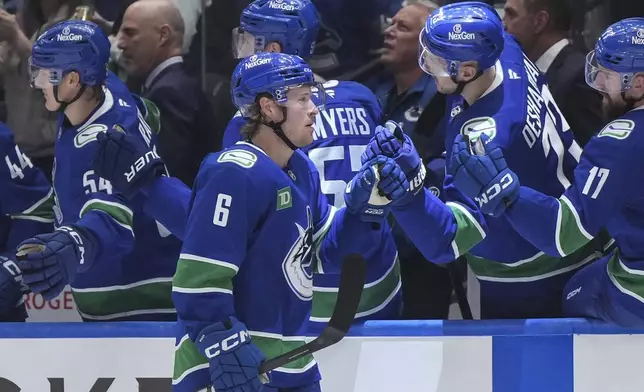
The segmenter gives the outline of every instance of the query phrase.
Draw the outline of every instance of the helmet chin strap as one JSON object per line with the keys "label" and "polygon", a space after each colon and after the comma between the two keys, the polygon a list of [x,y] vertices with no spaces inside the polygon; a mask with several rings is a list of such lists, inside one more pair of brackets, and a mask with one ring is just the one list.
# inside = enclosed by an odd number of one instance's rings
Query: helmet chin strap
{"label": "helmet chin strap", "polygon": [[626,107],[627,111],[631,111],[635,106],[635,104],[643,100],[644,100],[644,93],[638,98],[627,98],[626,95],[626,91],[622,91],[621,94],[622,99],[626,102],[627,106]]}
{"label": "helmet chin strap", "polygon": [[293,144],[288,138],[285,134],[282,129],[282,125],[286,122],[287,118],[287,109],[282,106],[283,119],[279,122],[267,121],[262,117],[262,124],[263,124],[271,128],[274,132],[289,148],[293,150],[297,150],[299,148]]}
{"label": "helmet chin strap", "polygon": [[83,84],[79,90],[79,92],[73,97],[71,101],[67,102],[61,101],[58,96],[58,85],[53,86],[53,93],[54,98],[60,105],[60,106],[57,111],[57,112],[64,113],[64,112],[69,105],[77,101],[82,95],[85,91],[87,86]]}
{"label": "helmet chin strap", "polygon": [[454,93],[455,94],[461,94],[463,91],[466,85],[473,82],[479,78],[483,73],[483,71],[479,70],[477,70],[477,72],[474,77],[470,80],[465,82],[457,80],[457,75],[453,74],[450,77],[453,83],[457,84],[457,88]]}

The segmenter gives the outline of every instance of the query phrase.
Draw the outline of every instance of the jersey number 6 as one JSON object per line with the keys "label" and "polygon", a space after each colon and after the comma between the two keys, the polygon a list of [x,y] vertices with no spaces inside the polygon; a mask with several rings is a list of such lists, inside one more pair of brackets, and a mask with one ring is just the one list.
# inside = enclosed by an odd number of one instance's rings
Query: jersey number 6
{"label": "jersey number 6", "polygon": [[232,200],[232,196],[226,194],[220,193],[217,197],[215,207],[213,219],[213,224],[222,227],[226,227],[228,221],[229,213],[229,209],[231,205]]}

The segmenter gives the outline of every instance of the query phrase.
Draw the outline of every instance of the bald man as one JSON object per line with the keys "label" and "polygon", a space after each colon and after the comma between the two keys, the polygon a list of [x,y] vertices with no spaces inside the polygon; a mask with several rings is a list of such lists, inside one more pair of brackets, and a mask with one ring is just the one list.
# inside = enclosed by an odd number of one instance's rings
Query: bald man
{"label": "bald man", "polygon": [[[380,60],[386,70],[381,74],[375,92],[382,104],[386,119],[395,121],[401,124],[404,132],[411,136],[417,149],[427,164],[428,171],[425,185],[437,193],[441,190],[444,173],[444,159],[439,156],[444,150],[444,138],[442,132],[434,132],[444,112],[445,96],[436,93],[436,87],[433,78],[423,72],[418,65],[418,37],[428,17],[438,6],[430,1],[409,1],[393,16],[390,26],[384,31],[384,40]],[[392,229],[399,254],[401,269],[403,300],[403,319],[447,319],[452,291],[452,286],[448,270],[427,261],[396,223]]]}
{"label": "bald man", "polygon": [[159,108],[161,116],[161,128],[158,138],[159,154],[165,161],[171,175],[180,179],[191,187],[202,160],[208,153],[218,151],[221,145],[221,136],[231,113],[225,113],[216,118],[209,100],[201,90],[197,81],[186,73],[183,65],[182,50],[184,31],[184,23],[180,13],[172,0],[139,0],[130,5],[125,12],[117,37],[117,47],[122,50],[122,64],[128,76],[144,81],[140,94],[155,103]]}

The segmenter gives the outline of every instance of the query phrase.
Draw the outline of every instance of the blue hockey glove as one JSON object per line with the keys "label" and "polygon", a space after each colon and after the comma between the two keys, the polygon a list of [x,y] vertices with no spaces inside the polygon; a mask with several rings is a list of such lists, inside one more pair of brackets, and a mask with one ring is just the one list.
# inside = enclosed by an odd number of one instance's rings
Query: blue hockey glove
{"label": "blue hockey glove", "polygon": [[67,284],[72,283],[77,273],[88,269],[93,258],[92,244],[87,238],[87,234],[83,234],[80,228],[72,226],[61,226],[52,233],[42,234],[22,242],[18,247],[16,256],[19,261],[19,266],[23,274],[23,282],[35,293],[40,293],[47,300],[53,299],[59,295]]}
{"label": "blue hockey glove", "polygon": [[0,322],[23,322],[27,317],[23,299],[23,294],[28,292],[28,288],[22,283],[22,274],[19,268],[15,262],[9,258],[4,256],[0,256]]}
{"label": "blue hockey glove", "polygon": [[467,196],[476,200],[482,213],[497,217],[501,215],[510,204],[515,201],[519,194],[520,184],[517,175],[508,168],[501,149],[492,144],[484,133],[478,140],[472,140],[462,135],[457,135],[452,148],[452,155],[449,162],[448,169],[453,177],[454,185]]}
{"label": "blue hockey glove", "polygon": [[348,185],[345,192],[345,202],[348,213],[359,214],[362,221],[379,223],[383,221],[387,214],[388,205],[395,199],[402,197],[407,191],[409,185],[400,167],[390,158],[378,156],[364,164]]}
{"label": "blue hockey glove", "polygon": [[93,160],[93,166],[97,175],[111,182],[114,188],[120,192],[127,198],[132,198],[143,187],[165,172],[164,163],[155,151],[151,150],[135,137],[127,134],[116,128],[97,134],[98,149]]}
{"label": "blue hockey glove", "polygon": [[361,158],[363,164],[379,155],[390,157],[398,164],[405,174],[410,186],[410,192],[415,195],[422,188],[426,174],[426,169],[410,138],[403,131],[397,123],[393,121],[387,121],[385,125],[376,127],[375,135],[371,140]]}
{"label": "blue hockey glove", "polygon": [[210,376],[215,391],[222,392],[254,392],[262,390],[263,385],[259,378],[259,366],[265,360],[265,356],[252,342],[245,325],[232,317],[229,321],[215,323],[203,329],[197,338],[195,343],[199,352],[208,359]]}

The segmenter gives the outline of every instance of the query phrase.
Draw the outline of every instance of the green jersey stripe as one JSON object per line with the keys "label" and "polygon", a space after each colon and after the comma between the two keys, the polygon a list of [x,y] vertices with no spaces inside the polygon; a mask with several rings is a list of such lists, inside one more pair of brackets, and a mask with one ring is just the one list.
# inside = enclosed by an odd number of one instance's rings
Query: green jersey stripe
{"label": "green jersey stripe", "polygon": [[469,211],[459,203],[449,202],[445,204],[450,207],[457,224],[457,229],[452,243],[455,259],[459,257],[470,249],[486,237],[486,233],[485,232],[479,223]]}
{"label": "green jersey stripe", "polygon": [[612,283],[623,293],[643,303],[644,303],[644,271],[630,268],[619,258],[619,252],[615,251],[607,265],[607,272]]}
{"label": "green jersey stripe", "polygon": [[194,258],[187,258],[181,257],[178,262],[175,274],[173,278],[173,285],[176,291],[179,289],[217,289],[232,292],[233,288],[232,279],[236,274],[238,269],[231,268],[232,264],[226,263],[221,263],[205,262],[201,260],[198,261]]}
{"label": "green jersey stripe", "polygon": [[530,282],[545,279],[574,270],[600,257],[596,252],[600,245],[605,250],[612,244],[613,239],[603,230],[595,240],[587,244],[568,256],[561,258],[549,256],[543,252],[539,252],[528,258],[509,263],[502,263],[468,254],[467,261],[473,272],[479,280],[495,282]]}
{"label": "green jersey stripe", "polygon": [[119,224],[133,233],[132,227],[133,221],[133,214],[131,210],[122,204],[98,199],[90,199],[83,205],[78,216],[82,218],[83,215],[90,211],[102,211],[111,217]]}
{"label": "green jersey stripe", "polygon": [[118,286],[89,289],[72,289],[74,297],[78,310],[90,319],[97,318],[109,319],[119,317],[114,315],[131,315],[135,312],[155,311],[160,310],[162,314],[170,311],[175,312],[171,294],[172,283],[169,278],[147,281],[125,286]]}
{"label": "green jersey stripe", "polygon": [[592,237],[583,226],[579,215],[571,201],[564,195],[558,199],[559,206],[555,231],[555,238],[557,250],[562,257],[571,254],[594,238]]}

